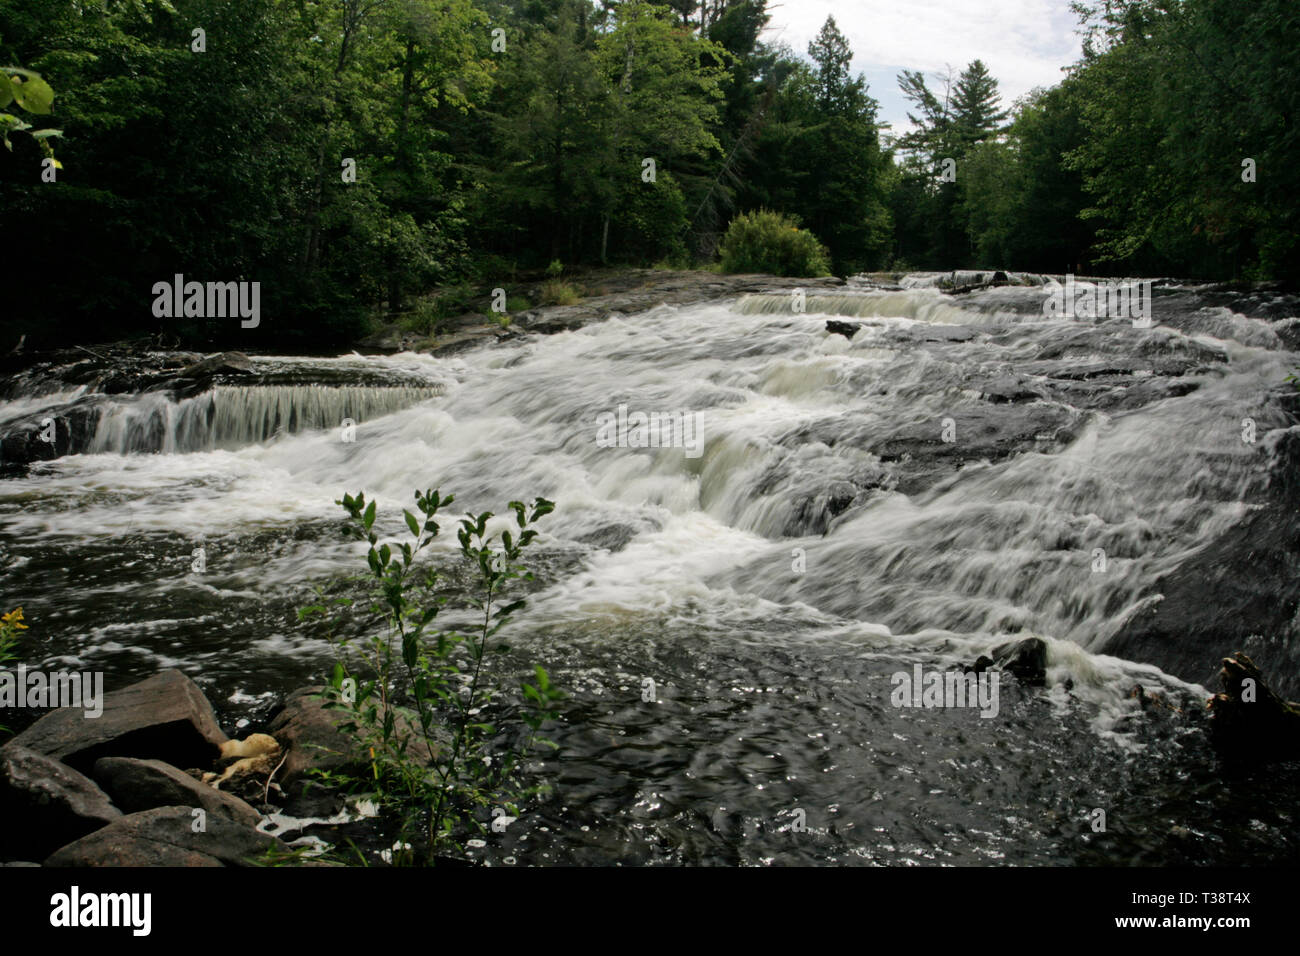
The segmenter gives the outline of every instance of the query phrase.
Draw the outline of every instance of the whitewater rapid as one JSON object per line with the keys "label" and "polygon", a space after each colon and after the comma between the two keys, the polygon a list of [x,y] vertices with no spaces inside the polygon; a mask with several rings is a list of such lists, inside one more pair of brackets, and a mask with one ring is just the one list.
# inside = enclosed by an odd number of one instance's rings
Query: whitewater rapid
{"label": "whitewater rapid", "polygon": [[[361,491],[378,500],[383,532],[396,535],[415,488],[455,492],[458,509],[504,511],[507,501],[544,496],[557,502],[535,547],[543,572],[518,643],[549,655],[591,705],[635,692],[647,669],[684,700],[694,680],[723,682],[700,697],[761,694],[764,685],[818,696],[805,682],[823,679],[862,706],[866,728],[898,719],[865,691],[902,661],[963,666],[1005,641],[1036,635],[1048,642],[1048,701],[1064,729],[1076,713],[1099,738],[1141,746],[1125,729],[1135,682],[1197,697],[1205,689],[1146,665],[1099,652],[1125,621],[1158,599],[1150,585],[1244,516],[1269,479],[1276,444],[1295,427],[1265,399],[1296,363],[1271,321],[1205,309],[1194,328],[1115,329],[1043,317],[1041,288],[1001,288],[962,302],[917,279],[910,287],[811,295],[798,313],[785,292],[645,311],[553,335],[530,335],[445,357],[410,353],[325,359],[254,356],[257,367],[328,371],[331,384],[222,385],[197,397],[119,396],[106,402],[88,452],[37,464],[0,485],[0,557],[6,604],[22,604],[45,629],[49,659],[134,673],[178,665],[206,678],[234,713],[253,713],[276,693],[321,672],[331,652],[319,637],[295,629],[287,611],[308,601],[311,586],[355,570],[363,551],[337,533],[340,495]],[[624,406],[632,412],[697,414],[705,444],[698,458],[679,447],[612,447],[597,441],[599,417]],[[746,713],[742,740],[766,724],[787,743],[827,732],[780,708]],[[70,399],[75,390],[47,388],[0,405],[0,423]],[[623,758],[581,729],[570,745],[595,767]],[[703,730],[683,717],[682,731],[653,730],[665,754]],[[742,716],[718,704],[719,741],[734,738]],[[1023,736],[1048,719],[1008,703]],[[615,707],[599,719],[630,730],[643,718]],[[828,332],[827,320],[860,322],[850,335]],[[192,573],[189,555],[202,546],[208,570]],[[1018,427],[1004,442],[998,416],[1014,416]],[[937,457],[967,442],[968,457]],[[363,371],[365,384],[346,384],[346,373]],[[612,783],[590,798],[605,807]],[[1242,441],[1243,418],[1258,430]],[[450,560],[454,536],[437,553]]]}

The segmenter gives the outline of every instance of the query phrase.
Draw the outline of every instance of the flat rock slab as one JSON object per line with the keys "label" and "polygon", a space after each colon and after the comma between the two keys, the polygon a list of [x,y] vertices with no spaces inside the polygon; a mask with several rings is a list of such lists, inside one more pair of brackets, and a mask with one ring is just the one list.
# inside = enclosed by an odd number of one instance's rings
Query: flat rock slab
{"label": "flat rock slab", "polygon": [[60,846],[84,836],[122,817],[105,792],[86,776],[52,758],[11,742],[0,750],[0,856],[10,859],[42,858]]}
{"label": "flat rock slab", "polygon": [[45,860],[45,866],[74,867],[126,866],[194,866],[203,867],[252,865],[272,847],[287,851],[285,844],[250,827],[217,815],[207,815],[198,833],[199,820],[190,806],[176,806],[153,809],[124,816],[105,827],[59,849]]}
{"label": "flat rock slab", "polygon": [[14,743],[59,760],[89,774],[98,758],[108,756],[124,756],[162,760],[175,766],[209,766],[219,756],[220,746],[227,738],[218,725],[212,707],[196,684],[178,670],[167,670],[120,690],[104,695],[102,716],[88,719],[83,708],[62,708],[52,711],[15,738]]}
{"label": "flat rock slab", "polygon": [[203,809],[213,815],[220,815],[239,823],[255,827],[262,817],[259,812],[243,800],[195,779],[188,774],[162,761],[119,757],[105,757],[95,762],[93,775],[122,811],[130,813],[162,807],[183,805]]}

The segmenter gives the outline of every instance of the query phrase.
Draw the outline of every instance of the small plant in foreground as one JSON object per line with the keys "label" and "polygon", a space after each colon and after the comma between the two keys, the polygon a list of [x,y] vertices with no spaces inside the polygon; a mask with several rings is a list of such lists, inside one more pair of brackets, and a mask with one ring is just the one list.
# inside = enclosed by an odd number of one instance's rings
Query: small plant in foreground
{"label": "small plant in foreground", "polygon": [[[349,513],[349,528],[368,541],[367,566],[376,601],[369,608],[384,625],[354,648],[344,641],[342,658],[335,666],[326,695],[348,716],[339,729],[356,734],[370,761],[368,776],[324,775],[326,781],[375,792],[382,808],[396,814],[402,831],[393,858],[395,863],[434,862],[438,853],[453,847],[467,831],[483,832],[482,810],[499,806],[518,816],[517,802],[537,791],[518,780],[518,761],[540,745],[555,745],[538,734],[545,723],[559,715],[554,706],[564,697],[541,666],[534,667],[536,683],[523,682],[519,704],[508,708],[498,701],[488,661],[510,650],[496,636],[525,601],[504,599],[510,581],[534,579],[519,559],[538,533],[532,525],[554,509],[554,503],[538,497],[531,508],[512,501],[516,531],[488,532],[491,511],[461,518],[457,541],[473,582],[463,602],[472,612],[474,625],[442,629],[432,626],[447,600],[440,592],[441,574],[418,559],[439,533],[438,512],[454,500],[431,490],[414,494],[419,515],[403,512],[411,540],[382,544],[375,530],[377,503],[346,494],[339,503]],[[489,708],[514,719],[514,726],[500,730],[488,720]],[[326,604],[300,610],[300,617],[329,614]],[[350,607],[351,599],[335,598],[335,605]],[[354,667],[346,659],[352,649],[359,659]]]}
{"label": "small plant in foreground", "polygon": [[12,652],[19,639],[18,631],[27,630],[28,626],[23,621],[23,608],[19,607],[10,612],[0,616],[0,666],[5,666],[12,661],[17,660],[17,655]]}

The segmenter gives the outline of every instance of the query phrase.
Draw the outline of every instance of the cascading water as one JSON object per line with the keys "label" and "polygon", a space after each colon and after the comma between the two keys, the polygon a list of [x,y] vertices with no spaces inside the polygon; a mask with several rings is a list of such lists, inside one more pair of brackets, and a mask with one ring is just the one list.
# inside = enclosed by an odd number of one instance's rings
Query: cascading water
{"label": "cascading water", "polygon": [[339,427],[344,422],[358,423],[405,408],[437,393],[433,388],[405,387],[326,387],[297,385],[289,386],[223,386],[179,402],[160,394],[144,395],[133,400],[113,402],[102,409],[86,453],[178,453],[240,447],[265,441],[282,434]]}
{"label": "cascading water", "polygon": [[[454,356],[318,360],[299,378],[328,377],[332,365],[366,369],[367,384],[224,386],[180,402],[157,395],[116,396],[102,409],[85,453],[38,464],[0,483],[0,589],[40,627],[42,657],[125,680],[179,665],[201,682],[229,720],[261,717],[277,695],[324,673],[331,651],[294,622],[313,585],[354,570],[359,551],[337,533],[341,493],[365,490],[394,534],[414,488],[439,487],[473,511],[540,494],[555,500],[535,569],[542,582],[510,643],[544,664],[572,696],[547,773],[554,792],[483,853],[533,862],[936,862],[1095,863],[1295,860],[1298,844],[1285,809],[1297,783],[1287,771],[1245,785],[1217,779],[1195,724],[1143,725],[1130,691],[1137,682],[1199,707],[1201,672],[1161,672],[1159,646],[1121,660],[1104,651],[1161,601],[1155,583],[1206,551],[1270,495],[1297,430],[1283,382],[1296,361],[1285,305],[1254,318],[1172,287],[1158,302],[1154,326],[1044,318],[1042,288],[1018,285],[951,298],[916,275],[886,290],[855,282],[840,295],[807,295],[799,312],[786,292],[625,316],[554,336],[531,336]],[[1048,688],[1004,683],[999,715],[893,707],[890,675],[913,667],[963,667],[997,645],[1033,634],[1048,642]],[[694,415],[703,451],[598,440],[600,416]],[[0,423],[41,411],[31,395],[0,406]],[[1109,807],[1115,832],[1094,834],[1085,815]],[[189,570],[195,542],[205,545],[207,570]],[[1274,656],[1294,672],[1294,649],[1283,645]],[[358,422],[352,441],[340,437],[341,419]],[[828,318],[859,326],[829,333]]]}

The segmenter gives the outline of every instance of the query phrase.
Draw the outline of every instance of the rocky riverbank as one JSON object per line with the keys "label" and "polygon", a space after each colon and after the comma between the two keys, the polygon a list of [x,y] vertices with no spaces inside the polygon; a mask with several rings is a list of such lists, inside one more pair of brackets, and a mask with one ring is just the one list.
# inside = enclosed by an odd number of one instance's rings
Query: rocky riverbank
{"label": "rocky riverbank", "polygon": [[92,866],[248,866],[276,861],[311,862],[293,846],[317,847],[373,832],[372,809],[350,806],[341,794],[314,785],[315,771],[352,772],[367,765],[357,741],[335,728],[337,717],[328,711],[317,687],[290,693],[262,732],[231,740],[220,727],[211,705],[194,682],[177,670],[169,670],[104,696],[102,716],[90,718],[79,707],[51,710],[0,749],[0,861],[7,865]]}

